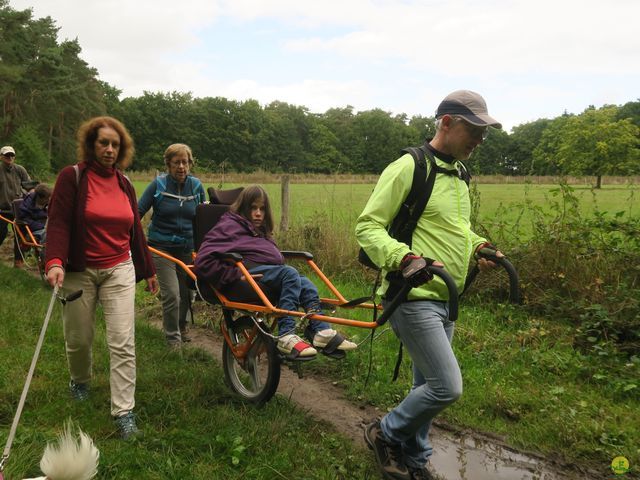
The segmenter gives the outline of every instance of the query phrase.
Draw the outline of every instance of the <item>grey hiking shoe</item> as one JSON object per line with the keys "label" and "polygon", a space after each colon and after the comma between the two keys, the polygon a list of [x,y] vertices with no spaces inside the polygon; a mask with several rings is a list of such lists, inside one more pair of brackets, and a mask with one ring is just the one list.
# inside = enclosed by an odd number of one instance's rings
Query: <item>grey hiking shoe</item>
{"label": "grey hiking shoe", "polygon": [[189,329],[187,328],[185,328],[180,330],[181,334],[181,340],[183,343],[187,343],[192,341],[192,339],[190,335],[189,334]]}
{"label": "grey hiking shoe", "polygon": [[408,468],[410,475],[411,480],[435,480],[438,478],[436,475],[430,462],[427,462],[424,466],[419,468],[409,467]]}
{"label": "grey hiking shoe", "polygon": [[88,400],[89,396],[89,385],[86,383],[83,384],[77,383],[70,379],[69,386],[69,390],[71,395],[74,400],[79,401],[84,401]]}
{"label": "grey hiking shoe", "polygon": [[124,440],[141,436],[142,432],[138,428],[136,424],[135,415],[131,410],[129,412],[119,417],[114,420],[120,431],[121,435]]}
{"label": "grey hiking shoe", "polygon": [[400,444],[391,444],[385,437],[381,429],[379,419],[365,427],[364,435],[366,443],[374,452],[379,469],[384,479],[391,480],[413,480],[402,460],[402,453]]}

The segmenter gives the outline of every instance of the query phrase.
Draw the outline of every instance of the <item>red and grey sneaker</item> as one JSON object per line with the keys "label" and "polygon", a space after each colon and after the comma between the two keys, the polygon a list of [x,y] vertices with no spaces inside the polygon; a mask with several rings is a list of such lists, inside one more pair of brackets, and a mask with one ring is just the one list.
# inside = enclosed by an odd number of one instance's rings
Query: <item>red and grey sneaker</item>
{"label": "red and grey sneaker", "polygon": [[286,356],[289,360],[304,359],[309,359],[316,356],[317,350],[308,343],[304,341],[298,336],[294,334],[288,334],[279,338],[277,344],[278,350]]}

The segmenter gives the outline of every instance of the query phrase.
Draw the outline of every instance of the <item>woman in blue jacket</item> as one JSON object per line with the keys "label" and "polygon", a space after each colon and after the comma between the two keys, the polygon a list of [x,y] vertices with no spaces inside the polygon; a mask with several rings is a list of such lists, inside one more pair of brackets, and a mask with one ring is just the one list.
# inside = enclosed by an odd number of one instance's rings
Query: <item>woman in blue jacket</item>
{"label": "woman in blue jacket", "polygon": [[[205,193],[201,181],[189,173],[194,164],[192,152],[189,146],[180,143],[169,145],[164,154],[164,162],[168,173],[159,176],[151,182],[139,200],[138,209],[141,218],[153,207],[153,213],[148,231],[147,240],[149,245],[178,259],[187,264],[191,264],[194,246],[192,221],[195,215],[196,206],[205,201]],[[188,288],[187,275],[180,266],[154,253],[152,256],[156,267],[161,293],[163,309],[163,326],[169,347],[178,348],[184,343],[190,341],[187,335],[187,326],[191,316],[192,291]]]}

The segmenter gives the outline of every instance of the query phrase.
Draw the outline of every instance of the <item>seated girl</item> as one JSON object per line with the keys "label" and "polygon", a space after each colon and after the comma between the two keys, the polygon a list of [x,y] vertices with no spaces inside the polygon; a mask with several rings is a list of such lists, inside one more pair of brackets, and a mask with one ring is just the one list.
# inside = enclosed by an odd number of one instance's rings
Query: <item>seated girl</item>
{"label": "seated girl", "polygon": [[[242,275],[238,268],[229,262],[216,257],[215,253],[235,252],[242,255],[244,264],[252,275],[261,275],[257,283],[279,292],[278,308],[295,312],[300,306],[308,313],[322,313],[318,291],[314,284],[292,267],[284,264],[284,258],[273,239],[273,218],[267,194],[261,186],[253,185],[245,188],[227,212],[220,219],[213,229],[208,232],[201,245],[196,258],[194,268],[198,277],[211,282],[218,290],[240,279]],[[305,335],[313,346],[303,340],[295,334],[295,320],[289,316],[283,316],[278,319],[279,340],[277,345],[279,350],[292,358],[299,357],[304,358],[313,357],[317,352],[314,346],[334,356],[344,356],[344,351],[353,350],[358,345],[345,339],[325,322],[310,320]]]}
{"label": "seated girl", "polygon": [[38,242],[42,242],[44,236],[46,223],[48,216],[47,208],[53,190],[45,184],[38,184],[32,191],[25,196],[20,208],[19,214],[20,220],[24,221],[29,227],[35,238]]}

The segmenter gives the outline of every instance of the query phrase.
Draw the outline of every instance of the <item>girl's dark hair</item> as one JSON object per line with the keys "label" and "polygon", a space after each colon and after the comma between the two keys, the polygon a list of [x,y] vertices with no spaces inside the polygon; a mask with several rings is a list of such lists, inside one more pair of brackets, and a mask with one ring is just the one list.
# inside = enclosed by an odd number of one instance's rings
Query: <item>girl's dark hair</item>
{"label": "girl's dark hair", "polygon": [[48,185],[41,183],[36,186],[34,190],[35,197],[38,199],[49,199],[52,193],[52,189]]}
{"label": "girl's dark hair", "polygon": [[265,190],[260,185],[252,185],[245,187],[233,204],[230,206],[230,210],[250,220],[251,218],[251,209],[252,205],[255,201],[260,200],[264,203],[265,210],[264,219],[261,229],[265,236],[269,237],[272,236],[274,227],[273,216],[270,205],[269,198]]}

